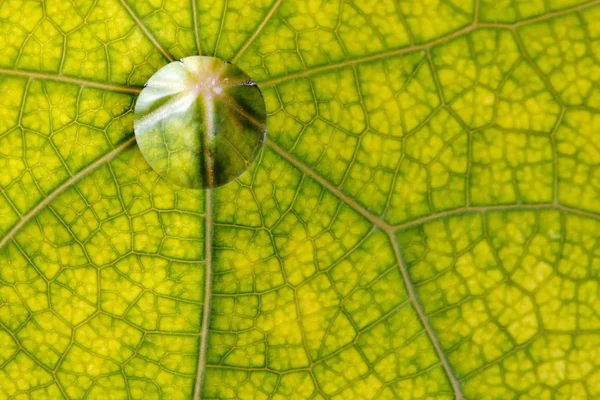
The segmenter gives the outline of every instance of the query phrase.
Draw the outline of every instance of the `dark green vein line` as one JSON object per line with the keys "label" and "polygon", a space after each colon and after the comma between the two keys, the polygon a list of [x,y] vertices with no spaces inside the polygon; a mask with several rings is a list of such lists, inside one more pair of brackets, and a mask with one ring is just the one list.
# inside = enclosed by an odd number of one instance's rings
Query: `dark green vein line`
{"label": "dark green vein line", "polygon": [[277,0],[274,4],[271,9],[267,14],[257,29],[253,34],[232,59],[231,62],[235,64],[243,54],[252,44],[263,30],[266,25],[278,9],[283,1],[284,0]]}
{"label": "dark green vein line", "polygon": [[19,232],[21,228],[31,220],[41,211],[62,193],[67,189],[98,168],[113,159],[132,144],[135,142],[135,135],[111,151],[74,175],[58,187],[26,214],[24,216],[7,234],[0,242],[0,248],[3,248],[7,243],[13,239],[15,235]]}
{"label": "dark green vein line", "polygon": [[4,75],[15,76],[33,79],[46,80],[54,81],[73,84],[117,92],[135,94],[140,94],[142,87],[113,84],[91,81],[83,79],[56,74],[10,69],[4,69],[0,68],[0,75]]}
{"label": "dark green vein line", "polygon": [[409,298],[420,320],[426,331],[428,336],[432,343],[447,377],[451,384],[454,394],[456,400],[460,400],[464,399],[458,380],[432,327],[427,316],[424,311],[418,299],[415,287],[411,279],[407,268],[404,262],[401,254],[399,245],[392,231],[387,233],[392,243],[399,268],[402,275]]}
{"label": "dark green vein line", "polygon": [[440,219],[467,214],[486,213],[508,211],[529,211],[552,210],[560,211],[565,213],[572,214],[600,221],[600,215],[588,211],[580,210],[570,207],[554,203],[544,203],[542,204],[525,204],[503,205],[478,206],[464,207],[444,211],[434,214],[402,223],[393,227],[394,231],[397,231],[411,228]]}
{"label": "dark green vein line", "polygon": [[212,192],[208,189],[206,192],[205,205],[205,272],[205,286],[202,325],[200,340],[199,354],[194,394],[194,400],[200,400],[202,397],[202,387],[204,379],[206,362],[206,356],[208,345],[208,331],[210,316],[212,289],[212,247],[213,225],[213,209]]}
{"label": "dark green vein line", "polygon": [[228,7],[228,0],[225,0],[219,29],[216,42],[215,43],[213,53],[213,57],[216,57],[220,43],[221,38],[223,30],[224,24],[225,19]]}
{"label": "dark green vein line", "polygon": [[200,38],[199,27],[198,16],[197,5],[196,0],[191,0],[193,19],[194,34],[196,46],[198,54],[196,55],[202,55],[202,51]]}
{"label": "dark green vein line", "polygon": [[600,4],[600,0],[596,0],[589,3],[546,14],[513,24],[493,23],[481,23],[477,22],[449,34],[425,43],[387,51],[341,62],[317,67],[262,81],[257,81],[261,88],[271,87],[281,83],[297,79],[304,78],[324,72],[369,62],[395,56],[428,50],[435,46],[468,34],[478,29],[508,29],[513,30],[519,27],[552,19],[557,17],[586,9],[594,6]]}
{"label": "dark green vein line", "polygon": [[391,231],[393,228],[384,221],[350,197],[344,193],[338,188],[321,176],[295,158],[295,157],[275,143],[267,137],[266,144],[268,147],[303,173],[319,183],[320,185],[324,187],[376,226],[385,231]]}
{"label": "dark green vein line", "polygon": [[475,25],[470,25],[460,30],[456,31],[451,34],[426,43],[387,51],[353,59],[350,59],[342,62],[316,67],[267,80],[257,82],[261,88],[271,87],[284,82],[306,77],[328,71],[340,69],[345,67],[352,66],[386,58],[426,50],[434,46],[464,35],[479,28]]}
{"label": "dark green vein line", "polygon": [[162,47],[158,41],[145,25],[128,5],[125,0],[119,0],[120,3],[125,9],[134,21],[139,28],[141,29],[144,34],[154,45],[163,55],[165,58],[171,62],[175,59]]}

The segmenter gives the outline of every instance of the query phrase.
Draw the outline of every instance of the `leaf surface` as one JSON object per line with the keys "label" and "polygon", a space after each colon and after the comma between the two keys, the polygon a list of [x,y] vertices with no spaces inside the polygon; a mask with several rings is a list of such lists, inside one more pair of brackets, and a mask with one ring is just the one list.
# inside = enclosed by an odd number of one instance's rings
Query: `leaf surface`
{"label": "leaf surface", "polygon": [[[593,398],[600,395],[598,360],[600,233],[600,82],[598,1],[558,0],[541,1],[435,0],[262,1],[0,0],[0,344],[0,398],[97,399],[349,399],[422,399]],[[259,82],[269,114],[267,145],[249,171],[235,182],[208,193],[171,187],[150,168],[135,142],[133,108],[142,86],[156,71],[174,59],[199,54],[232,61]]]}

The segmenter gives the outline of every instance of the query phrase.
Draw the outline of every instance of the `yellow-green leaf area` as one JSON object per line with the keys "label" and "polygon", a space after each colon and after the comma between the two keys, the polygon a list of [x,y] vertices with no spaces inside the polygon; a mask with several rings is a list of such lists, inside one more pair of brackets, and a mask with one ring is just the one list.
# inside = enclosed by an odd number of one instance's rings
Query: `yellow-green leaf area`
{"label": "yellow-green leaf area", "polygon": [[[598,57],[600,3],[596,0],[428,0],[261,0],[77,1],[0,0],[0,361],[0,399],[474,399],[592,399],[600,397],[599,329],[600,257],[600,64]],[[206,81],[211,76],[221,89],[229,81],[233,103],[218,100],[217,127],[259,133],[260,143],[242,163],[221,163],[237,170],[218,169],[229,178],[205,191],[204,159],[172,153],[205,137],[206,103],[200,94],[193,99],[190,114],[169,113],[171,127],[157,124],[150,158],[145,136],[137,137],[135,109],[146,101],[149,113]],[[153,79],[171,65],[183,79]],[[261,99],[244,103],[234,90],[249,90]],[[202,80],[185,68],[190,59],[203,69]],[[258,130],[249,118],[262,101]]]}

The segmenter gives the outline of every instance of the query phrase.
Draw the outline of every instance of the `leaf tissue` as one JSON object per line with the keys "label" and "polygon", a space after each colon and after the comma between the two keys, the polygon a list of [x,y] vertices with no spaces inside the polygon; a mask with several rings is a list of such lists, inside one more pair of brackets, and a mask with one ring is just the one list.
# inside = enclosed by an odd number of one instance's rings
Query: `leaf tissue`
{"label": "leaf tissue", "polygon": [[295,399],[595,399],[600,393],[600,0],[0,0],[0,399]]}

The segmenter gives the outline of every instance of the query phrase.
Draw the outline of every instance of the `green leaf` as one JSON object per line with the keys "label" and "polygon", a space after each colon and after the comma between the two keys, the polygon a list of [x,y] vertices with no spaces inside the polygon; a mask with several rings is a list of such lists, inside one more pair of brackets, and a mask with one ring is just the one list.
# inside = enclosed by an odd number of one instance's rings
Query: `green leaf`
{"label": "green leaf", "polygon": [[[596,0],[499,1],[495,0],[260,0],[147,1],[119,0],[0,0],[0,398],[69,399],[430,399],[595,398],[600,396],[600,315],[600,150],[597,145],[600,126],[600,3]],[[135,101],[150,77],[175,59],[199,54],[230,61],[249,74],[262,90],[268,114],[266,146],[246,173],[234,182],[211,191],[180,189],[161,178],[144,158],[133,133]]]}

